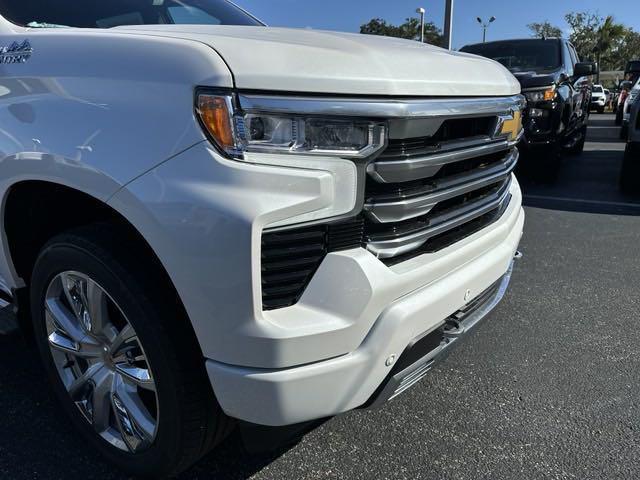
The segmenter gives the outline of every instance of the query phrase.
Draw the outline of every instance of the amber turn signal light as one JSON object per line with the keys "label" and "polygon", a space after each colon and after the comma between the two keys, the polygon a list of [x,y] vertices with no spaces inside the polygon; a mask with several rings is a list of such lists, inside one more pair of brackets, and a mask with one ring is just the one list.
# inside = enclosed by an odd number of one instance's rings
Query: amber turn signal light
{"label": "amber turn signal light", "polygon": [[233,148],[235,144],[231,116],[226,98],[207,94],[199,94],[197,101],[197,111],[202,123],[207,131],[219,146],[224,149]]}

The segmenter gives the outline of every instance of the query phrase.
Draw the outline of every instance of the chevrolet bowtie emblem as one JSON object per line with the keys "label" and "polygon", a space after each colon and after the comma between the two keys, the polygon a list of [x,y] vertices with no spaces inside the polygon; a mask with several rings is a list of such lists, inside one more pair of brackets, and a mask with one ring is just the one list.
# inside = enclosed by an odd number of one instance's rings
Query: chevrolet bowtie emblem
{"label": "chevrolet bowtie emblem", "polygon": [[25,63],[31,56],[33,52],[33,48],[28,40],[24,40],[22,43],[14,42],[11,45],[0,48],[0,64],[8,64]]}

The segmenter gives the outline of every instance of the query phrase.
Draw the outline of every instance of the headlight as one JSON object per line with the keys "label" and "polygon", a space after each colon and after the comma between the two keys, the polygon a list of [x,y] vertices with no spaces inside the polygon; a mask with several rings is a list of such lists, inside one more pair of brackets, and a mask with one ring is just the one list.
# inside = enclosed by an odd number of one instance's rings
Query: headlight
{"label": "headlight", "polygon": [[532,103],[537,103],[545,101],[550,101],[554,100],[556,93],[555,87],[550,87],[538,90],[528,91],[523,92],[528,101]]}
{"label": "headlight", "polygon": [[246,113],[234,109],[231,97],[200,93],[197,98],[197,112],[201,122],[216,144],[229,155],[241,159],[245,152],[254,152],[316,155],[357,158],[367,157],[385,147],[386,127],[384,123],[344,118],[325,118],[263,113]]}

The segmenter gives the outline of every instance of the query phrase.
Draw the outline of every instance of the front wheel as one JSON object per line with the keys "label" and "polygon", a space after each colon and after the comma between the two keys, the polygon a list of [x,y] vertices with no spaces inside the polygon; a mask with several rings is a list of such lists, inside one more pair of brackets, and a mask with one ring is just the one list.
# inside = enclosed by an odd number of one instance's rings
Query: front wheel
{"label": "front wheel", "polygon": [[579,137],[578,141],[574,145],[567,149],[567,153],[571,155],[580,155],[584,150],[586,141],[587,133],[587,125],[583,125],[580,129],[577,134]]}
{"label": "front wheel", "polygon": [[77,230],[55,237],[42,250],[34,268],[31,286],[31,299],[35,336],[48,375],[62,406],[81,433],[107,458],[129,474],[151,477],[163,477],[176,474],[190,466],[218,442],[228,430],[229,421],[220,410],[207,379],[199,349],[180,310],[150,263],[145,263],[118,228],[97,226]]}
{"label": "front wheel", "polygon": [[620,140],[626,141],[628,137],[629,132],[629,128],[628,125],[623,125],[621,126],[619,134]]}

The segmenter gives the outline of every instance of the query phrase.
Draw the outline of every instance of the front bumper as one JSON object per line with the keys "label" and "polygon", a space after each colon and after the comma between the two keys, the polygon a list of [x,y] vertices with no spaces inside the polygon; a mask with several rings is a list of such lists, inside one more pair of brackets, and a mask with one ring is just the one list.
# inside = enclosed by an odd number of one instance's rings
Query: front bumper
{"label": "front bumper", "polygon": [[311,158],[308,169],[246,163],[224,159],[208,143],[200,143],[131,183],[109,201],[143,234],[169,274],[187,311],[202,351],[213,388],[224,411],[231,416],[261,425],[288,425],[337,414],[364,405],[390,373],[389,357],[399,357],[414,338],[440,328],[448,317],[484,292],[508,271],[522,233],[524,219],[521,191],[514,176],[510,188],[511,200],[500,219],[449,247],[388,266],[363,248],[328,253],[296,305],[266,312],[261,306],[261,243],[263,228],[275,222],[334,204],[339,184],[335,173],[313,167]]}
{"label": "front bumper", "polygon": [[[349,353],[327,360],[285,369],[264,369],[240,367],[209,360],[206,365],[212,384],[223,409],[228,415],[256,424],[275,426],[294,424],[331,416],[360,407],[385,396],[374,396],[389,377],[395,362],[415,339],[440,329],[453,313],[463,309],[503,278],[499,292],[470,322],[474,324],[486,316],[504,294],[513,258],[521,237],[524,219],[519,188],[516,184],[510,206],[498,222],[448,249],[448,257],[432,262],[429,266],[440,271],[438,278],[388,302],[359,346]],[[400,264],[389,278],[381,278],[373,271],[356,282],[346,272],[363,267],[365,275],[369,261],[380,262],[366,252],[350,251],[337,254],[357,262],[345,270],[345,264],[325,262],[318,275],[331,280],[335,286],[352,288],[356,293],[351,306],[348,295],[341,301],[340,295],[332,297],[345,314],[358,305],[357,291],[366,287],[372,290],[372,300],[379,301],[388,298],[388,290],[398,284],[402,285],[402,277],[409,274],[408,265]],[[479,247],[483,251],[460,264],[457,260]],[[329,298],[337,294],[325,283],[324,295]],[[344,278],[343,282],[335,282],[341,273]]]}

